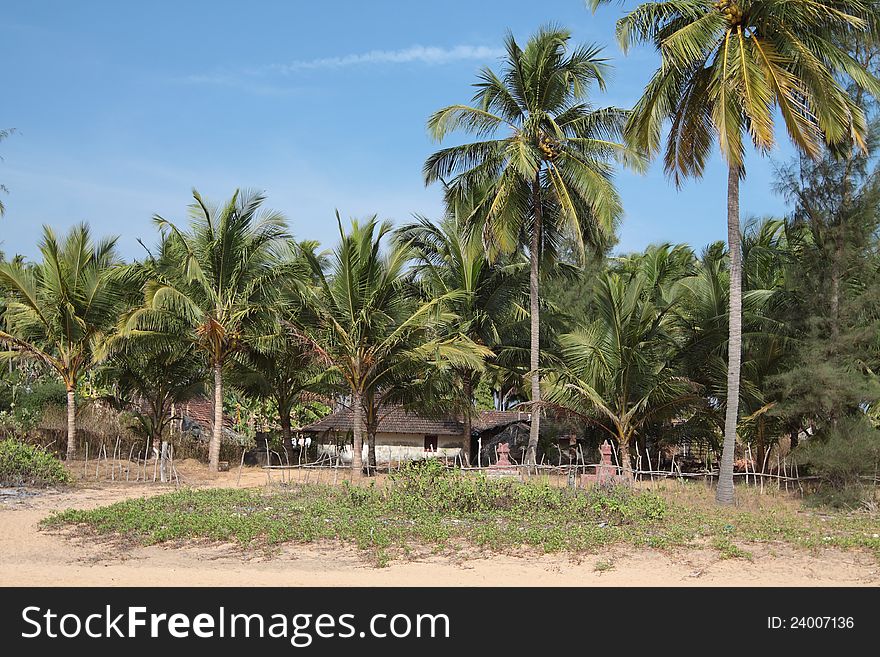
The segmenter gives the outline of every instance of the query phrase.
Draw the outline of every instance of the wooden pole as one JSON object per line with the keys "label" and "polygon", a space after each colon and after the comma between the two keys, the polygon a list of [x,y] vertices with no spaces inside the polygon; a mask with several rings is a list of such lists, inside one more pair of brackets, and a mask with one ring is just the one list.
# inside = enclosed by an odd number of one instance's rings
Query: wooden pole
{"label": "wooden pole", "polygon": [[243,445],[242,446],[241,450],[242,449],[239,469],[237,481],[237,487],[241,486],[240,485],[240,481],[242,473],[244,457],[245,457],[245,449]]}

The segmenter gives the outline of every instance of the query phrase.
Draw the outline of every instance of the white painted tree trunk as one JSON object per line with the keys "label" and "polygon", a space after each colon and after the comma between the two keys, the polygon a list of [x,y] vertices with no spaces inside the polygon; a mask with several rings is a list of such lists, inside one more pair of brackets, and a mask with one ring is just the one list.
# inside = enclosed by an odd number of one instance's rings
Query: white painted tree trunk
{"label": "white painted tree trunk", "polygon": [[223,400],[222,377],[222,368],[220,364],[214,364],[214,419],[212,435],[209,447],[209,470],[212,472],[218,472],[219,468],[219,460],[222,437],[223,419]]}
{"label": "white painted tree trunk", "polygon": [[352,397],[353,425],[353,438],[352,473],[353,478],[359,478],[363,476],[363,436],[364,428],[362,399],[360,393],[355,393]]}
{"label": "white painted tree trunk", "polygon": [[75,458],[77,450],[76,421],[76,412],[75,391],[68,388],[67,393],[67,450],[66,455],[67,461],[71,461]]}

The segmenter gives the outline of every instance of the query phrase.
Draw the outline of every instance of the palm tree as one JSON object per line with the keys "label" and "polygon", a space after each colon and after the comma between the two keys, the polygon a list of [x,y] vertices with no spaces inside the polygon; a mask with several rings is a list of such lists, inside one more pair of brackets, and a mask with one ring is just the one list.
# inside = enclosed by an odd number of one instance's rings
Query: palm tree
{"label": "palm tree", "polygon": [[[501,343],[506,325],[513,321],[517,303],[525,294],[525,267],[523,262],[493,263],[488,260],[477,235],[470,231],[466,218],[453,210],[437,225],[422,216],[397,230],[396,237],[400,242],[411,246],[414,264],[411,273],[425,299],[433,299],[454,292],[462,293],[447,307],[456,317],[451,326],[440,328],[447,334],[465,336],[474,343],[495,351]],[[456,372],[457,385],[450,386],[457,391],[461,403],[465,437],[470,440],[472,419],[475,412],[474,391],[480,380],[482,369],[464,368]]]}
{"label": "palm tree", "polygon": [[160,342],[128,338],[112,341],[108,357],[100,373],[112,390],[111,400],[114,405],[133,410],[141,430],[147,435],[151,442],[154,455],[159,464],[160,481],[164,483],[167,479],[166,462],[167,454],[163,440],[167,439],[166,430],[174,418],[172,412],[174,405],[183,403],[205,392],[207,377],[203,362],[191,344]]}
{"label": "palm tree", "polygon": [[76,456],[76,389],[82,375],[92,362],[97,349],[117,320],[125,300],[124,270],[117,268],[120,262],[115,249],[116,237],[94,243],[88,225],[80,224],[73,227],[61,243],[51,229],[44,225],[40,249],[43,261],[30,267],[18,261],[0,263],[0,284],[6,289],[5,330],[0,332],[0,341],[25,357],[47,366],[58,374],[65,385],[67,393],[67,460]]}
{"label": "palm tree", "polygon": [[[747,227],[740,239],[740,249],[743,254],[743,275],[741,380],[738,389],[738,403],[745,416],[738,419],[738,434],[743,438],[753,438],[757,445],[757,464],[763,466],[767,431],[772,419],[768,412],[774,406],[767,380],[781,367],[788,338],[779,317],[779,306],[784,300],[784,267],[786,258],[783,229],[785,224],[778,220],[764,220]],[[728,340],[726,315],[729,307],[729,268],[724,243],[717,242],[706,249],[694,274],[680,280],[684,294],[677,314],[685,337],[680,353],[682,371],[705,388],[704,407],[681,428],[692,435],[703,434],[714,443],[717,435],[723,434],[725,419],[724,399],[727,389]]]}
{"label": "palm tree", "polygon": [[278,256],[288,237],[285,220],[279,212],[261,208],[265,198],[262,193],[236,191],[228,202],[219,207],[210,206],[193,190],[194,203],[190,206],[191,222],[186,232],[158,215],[155,219],[163,234],[159,255],[147,259],[149,279],[146,285],[144,305],[130,314],[125,323],[125,334],[172,340],[182,335],[201,353],[213,374],[214,386],[214,423],[209,449],[209,469],[218,471],[223,421],[223,369],[232,355],[242,349],[249,329],[276,298],[279,282],[285,280],[289,268]]}
{"label": "palm tree", "polygon": [[674,416],[696,398],[693,384],[678,375],[673,359],[677,350],[678,338],[674,313],[677,302],[677,288],[674,283],[655,290],[649,277],[641,270],[633,275],[608,272],[597,283],[595,297],[596,319],[579,330],[560,337],[563,366],[553,369],[548,382],[548,400],[600,427],[617,441],[621,467],[625,476],[632,477],[630,448],[638,432],[650,422]]}
{"label": "palm tree", "polygon": [[456,290],[426,302],[419,302],[412,297],[404,281],[405,268],[411,254],[408,244],[395,243],[383,254],[380,244],[393,228],[389,222],[380,222],[374,217],[364,222],[352,221],[350,232],[345,233],[337,214],[341,242],[330,257],[329,274],[321,261],[308,254],[318,285],[305,288],[312,317],[300,319],[304,334],[315,347],[327,368],[326,378],[337,377],[349,396],[353,418],[353,446],[352,471],[355,476],[362,476],[364,433],[368,419],[377,417],[383,394],[392,386],[413,380],[419,370],[435,367],[479,367],[487,351],[462,338],[434,338],[429,330],[434,321],[448,322],[452,319],[443,305],[462,295]]}
{"label": "palm tree", "polygon": [[282,442],[286,450],[292,450],[292,413],[303,392],[315,390],[320,372],[320,364],[309,342],[296,335],[295,323],[304,311],[302,288],[310,283],[317,283],[305,254],[308,253],[320,263],[322,256],[315,253],[319,245],[313,241],[295,242],[291,240],[279,254],[286,267],[288,276],[281,284],[279,294],[272,305],[267,306],[255,322],[249,339],[231,361],[230,375],[232,385],[252,398],[275,401],[282,434]]}
{"label": "palm tree", "polygon": [[[729,339],[724,443],[716,499],[721,505],[734,503],[733,466],[737,424],[742,341],[739,188],[744,175],[745,133],[758,152],[765,155],[774,145],[774,117],[778,109],[793,144],[811,159],[820,156],[824,142],[835,148],[865,147],[866,123],[864,112],[848,93],[841,80],[847,79],[876,96],[880,90],[880,82],[840,47],[847,35],[872,32],[877,16],[874,4],[856,0],[672,0],[644,3],[617,21],[617,35],[623,50],[640,43],[652,44],[661,55],[661,63],[634,109],[626,127],[626,140],[653,156],[661,150],[661,130],[667,119],[672,122],[665,146],[665,169],[678,186],[687,177],[701,177],[716,138],[728,168],[727,185],[728,240],[730,260]],[[608,0],[588,0],[593,9]]]}
{"label": "palm tree", "polygon": [[439,141],[455,130],[467,131],[484,140],[443,149],[428,157],[424,167],[426,184],[452,176],[447,187],[449,200],[466,198],[482,190],[479,215],[484,215],[483,239],[490,253],[511,252],[525,241],[530,256],[530,354],[532,418],[527,459],[534,464],[540,428],[539,263],[552,257],[562,234],[572,236],[582,256],[586,246],[602,244],[623,212],[612,178],[614,160],[637,164],[641,158],[617,141],[629,113],[614,107],[595,109],[584,99],[593,83],[604,89],[606,62],[595,45],[569,49],[570,33],[557,28],[541,28],[522,49],[510,34],[506,39],[507,54],[501,76],[487,68],[480,72],[472,105],[451,105],[436,112],[427,122],[432,136]]}

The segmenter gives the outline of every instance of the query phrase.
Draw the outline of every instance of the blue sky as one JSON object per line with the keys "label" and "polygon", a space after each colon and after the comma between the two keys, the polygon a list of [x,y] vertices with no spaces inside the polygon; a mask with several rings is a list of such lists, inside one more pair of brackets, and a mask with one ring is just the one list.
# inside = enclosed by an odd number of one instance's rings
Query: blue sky
{"label": "blue sky", "polygon": [[[425,157],[436,147],[424,129],[427,116],[444,105],[470,100],[475,73],[484,65],[497,66],[504,33],[510,29],[521,42],[542,24],[553,23],[571,28],[575,41],[604,44],[615,69],[607,92],[594,94],[594,104],[632,106],[657,62],[647,49],[623,56],[613,38],[613,24],[623,10],[614,4],[591,15],[581,0],[511,0],[260,2],[51,2],[6,0],[0,30],[0,127],[18,131],[0,145],[0,182],[8,187],[6,216],[0,222],[0,250],[34,257],[42,223],[62,231],[77,221],[89,221],[97,234],[118,234],[124,256],[140,256],[137,238],[155,242],[152,214],[183,222],[193,186],[210,199],[224,201],[237,186],[267,190],[269,206],[285,212],[297,239],[318,239],[328,246],[336,241],[335,209],[345,217],[375,214],[401,222],[415,213],[440,216],[440,190],[424,187],[421,170]],[[645,177],[621,171],[618,181],[627,214],[620,231],[619,251],[636,250],[652,242],[681,241],[699,246],[725,236],[726,170],[716,157],[704,178],[676,191],[656,164]],[[785,162],[793,153],[782,135],[771,160],[750,157],[741,199],[744,217],[784,213],[786,203],[771,191],[773,162]]]}

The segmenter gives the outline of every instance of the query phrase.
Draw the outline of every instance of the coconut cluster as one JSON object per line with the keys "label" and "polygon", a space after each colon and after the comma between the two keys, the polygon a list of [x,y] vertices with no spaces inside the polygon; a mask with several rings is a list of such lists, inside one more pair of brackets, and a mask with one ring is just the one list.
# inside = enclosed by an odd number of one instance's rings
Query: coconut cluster
{"label": "coconut cluster", "polygon": [[538,146],[544,156],[548,160],[553,160],[559,155],[560,151],[559,145],[557,141],[546,135],[542,135],[539,140]]}
{"label": "coconut cluster", "polygon": [[720,0],[714,4],[717,11],[719,11],[725,18],[730,25],[737,25],[742,21],[743,13],[742,8],[737,3],[730,0]]}

